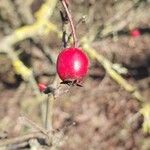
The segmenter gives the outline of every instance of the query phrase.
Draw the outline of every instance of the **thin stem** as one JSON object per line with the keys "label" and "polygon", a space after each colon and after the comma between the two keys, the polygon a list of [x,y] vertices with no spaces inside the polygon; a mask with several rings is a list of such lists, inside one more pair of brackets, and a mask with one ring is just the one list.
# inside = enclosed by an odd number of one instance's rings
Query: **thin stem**
{"label": "thin stem", "polygon": [[77,38],[75,29],[72,17],[69,10],[65,0],[62,0],[62,3],[66,11],[70,24],[72,32],[74,44],[74,47],[77,47]]}
{"label": "thin stem", "polygon": [[47,137],[47,131],[45,129],[41,127],[31,120],[24,115],[23,115],[19,118],[21,122],[25,122],[25,121],[32,127],[38,130],[42,133],[46,135]]}
{"label": "thin stem", "polygon": [[52,131],[53,127],[53,117],[54,109],[53,111],[54,105],[54,96],[52,94],[51,97],[49,100],[50,109],[49,116],[49,129],[51,129]]}
{"label": "thin stem", "polygon": [[[75,27],[76,28],[80,26],[80,23],[84,21],[85,20],[85,16],[81,17],[83,18],[80,18]],[[68,38],[66,42],[66,44],[70,42],[72,34],[71,32],[68,36]]]}
{"label": "thin stem", "polygon": [[49,123],[48,119],[49,109],[49,96],[48,94],[46,101],[46,109],[45,122],[45,129],[48,129]]}
{"label": "thin stem", "polygon": [[45,124],[45,129],[52,130],[53,128],[53,112],[54,100],[54,96],[52,95],[48,95],[46,103],[46,109]]}
{"label": "thin stem", "polygon": [[12,137],[14,138],[0,140],[0,147],[3,146],[14,144],[21,143],[27,141],[31,139],[45,139],[48,137],[46,136],[40,132],[35,132],[33,133],[32,133],[25,135],[17,137]]}

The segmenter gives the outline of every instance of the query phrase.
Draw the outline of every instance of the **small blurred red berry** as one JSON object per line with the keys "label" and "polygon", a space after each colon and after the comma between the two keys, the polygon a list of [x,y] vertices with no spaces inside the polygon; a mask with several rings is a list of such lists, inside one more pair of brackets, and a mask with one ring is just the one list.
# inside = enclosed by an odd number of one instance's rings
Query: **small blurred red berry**
{"label": "small blurred red berry", "polygon": [[141,33],[139,29],[134,29],[130,31],[130,35],[133,37],[138,37],[142,34]]}
{"label": "small blurred red berry", "polygon": [[77,48],[74,48],[70,47],[72,48],[67,48],[61,51],[59,55],[58,54],[57,63],[57,72],[59,76],[62,80],[63,81],[75,81],[75,79],[78,83],[83,80],[83,79],[87,74],[88,70],[89,62],[87,55],[81,49]]}
{"label": "small blurred red berry", "polygon": [[46,85],[42,83],[40,83],[39,82],[38,87],[40,91],[41,92],[42,92],[46,89]]}

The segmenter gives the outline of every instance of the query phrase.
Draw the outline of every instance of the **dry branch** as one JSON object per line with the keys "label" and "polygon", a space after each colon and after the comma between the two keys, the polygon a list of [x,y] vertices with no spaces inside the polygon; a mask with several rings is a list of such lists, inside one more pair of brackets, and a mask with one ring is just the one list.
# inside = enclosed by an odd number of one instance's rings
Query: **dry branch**
{"label": "dry branch", "polygon": [[24,141],[29,141],[31,139],[42,139],[46,140],[47,136],[43,134],[40,132],[33,132],[35,133],[31,133],[26,135],[15,137],[16,138],[6,139],[0,140],[0,147],[8,145],[16,144],[26,142]]}
{"label": "dry branch", "polygon": [[52,15],[57,3],[57,0],[46,0],[45,2],[38,11],[37,11],[35,15],[36,19],[35,23],[31,24],[33,25],[28,25],[21,27],[17,29],[11,34],[3,38],[0,43],[0,52],[5,53],[6,53],[11,60],[12,62],[12,64],[16,73],[21,75],[24,80],[29,81],[29,82],[34,90],[35,95],[36,95],[39,102],[44,101],[42,100],[46,98],[41,98],[37,85],[31,70],[25,66],[21,60],[19,59],[18,55],[14,52],[13,47],[15,44],[25,39],[34,37],[38,35],[41,35],[49,33],[49,31],[55,30],[56,26],[50,23],[49,20],[49,19],[51,16]]}

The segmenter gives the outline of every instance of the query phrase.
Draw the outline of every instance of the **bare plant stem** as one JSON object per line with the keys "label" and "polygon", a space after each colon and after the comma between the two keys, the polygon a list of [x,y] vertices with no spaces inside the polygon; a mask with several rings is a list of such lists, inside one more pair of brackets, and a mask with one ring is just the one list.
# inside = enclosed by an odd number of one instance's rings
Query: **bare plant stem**
{"label": "bare plant stem", "polygon": [[61,0],[62,4],[64,7],[66,11],[70,24],[70,25],[72,32],[73,39],[74,43],[74,47],[77,47],[77,39],[75,27],[73,21],[71,14],[65,0]]}
{"label": "bare plant stem", "polygon": [[[48,95],[46,103],[46,110],[45,123],[45,127],[46,129],[51,131],[52,129],[53,131],[53,120],[54,106],[55,97],[54,93],[52,93],[48,94]],[[54,80],[52,85],[53,87],[57,87],[57,85],[59,81],[58,75],[57,74]]]}
{"label": "bare plant stem", "polygon": [[48,119],[49,107],[49,94],[47,97],[45,106],[46,106],[45,119],[45,129],[48,129],[49,123]]}
{"label": "bare plant stem", "polygon": [[35,138],[36,139],[40,138],[39,139],[43,138],[41,139],[45,139],[48,137],[46,136],[40,132],[35,132],[33,133],[32,133],[25,135],[17,137],[16,137],[9,139],[5,139],[0,141],[0,147],[3,146],[17,143],[21,143],[29,140]]}
{"label": "bare plant stem", "polygon": [[49,129],[52,130],[53,128],[53,115],[54,109],[53,111],[54,103],[54,96],[52,94],[49,100],[49,106],[50,110],[49,115]]}
{"label": "bare plant stem", "polygon": [[46,109],[45,124],[45,129],[50,130],[54,129],[53,128],[53,112],[54,100],[54,96],[52,95],[48,95],[46,103]]}
{"label": "bare plant stem", "polygon": [[22,121],[20,122],[25,122],[32,127],[36,129],[42,133],[47,136],[47,130],[46,130],[38,125],[38,124],[34,122],[24,115],[23,115],[20,117],[18,118]]}

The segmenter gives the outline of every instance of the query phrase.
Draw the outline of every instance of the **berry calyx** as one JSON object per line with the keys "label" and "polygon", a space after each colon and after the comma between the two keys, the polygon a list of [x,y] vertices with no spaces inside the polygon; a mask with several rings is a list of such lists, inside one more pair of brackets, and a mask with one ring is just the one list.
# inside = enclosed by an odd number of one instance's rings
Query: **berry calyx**
{"label": "berry calyx", "polygon": [[40,84],[39,82],[38,87],[40,91],[40,92],[44,92],[46,88],[47,88],[45,84],[41,83]]}
{"label": "berry calyx", "polygon": [[70,82],[70,81],[76,84],[83,80],[85,76],[86,76],[88,71],[89,61],[87,55],[83,52],[84,51],[78,48],[76,48],[70,47],[72,48],[67,48],[61,51],[59,55],[58,54],[57,63],[57,72],[59,76],[63,82]]}

